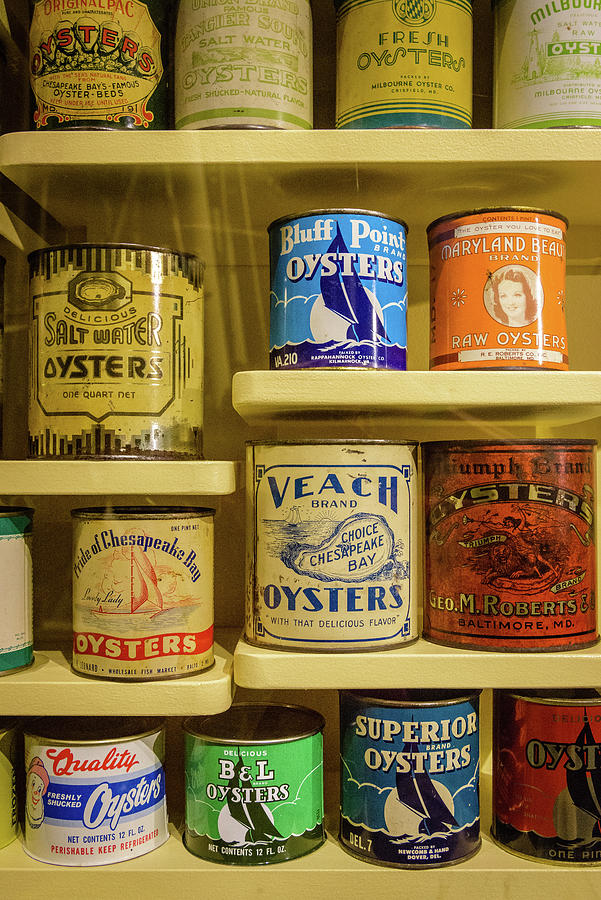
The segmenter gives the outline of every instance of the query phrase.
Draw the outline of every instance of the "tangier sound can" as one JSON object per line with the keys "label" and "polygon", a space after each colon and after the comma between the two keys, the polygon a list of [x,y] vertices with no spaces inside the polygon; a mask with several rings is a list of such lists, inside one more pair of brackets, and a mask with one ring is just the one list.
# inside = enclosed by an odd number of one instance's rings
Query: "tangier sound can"
{"label": "tangier sound can", "polygon": [[156,458],[199,458],[203,410],[203,323],[202,264],[195,256],[136,245],[108,244],[43,248],[29,255],[31,308],[29,426],[31,457]]}
{"label": "tangier sound can", "polygon": [[387,649],[416,640],[416,568],[420,565],[418,545],[416,445],[407,442],[359,441],[252,443],[247,444],[247,583],[246,638],[249,643],[263,647],[319,651]]}
{"label": "tangier sound can", "polygon": [[140,856],[162,845],[168,838],[164,764],[165,750],[165,726],[161,719],[88,718],[82,717],[74,719],[46,718],[35,720],[25,729],[25,762],[26,784],[24,849],[30,856],[43,862],[72,866],[90,866],[114,863]]}
{"label": "tangier sound can", "polygon": [[450,865],[470,858],[480,847],[479,784],[479,692],[395,690],[372,692],[340,691],[340,842],[345,850],[369,862],[398,867],[425,868]]}
{"label": "tangier sound can", "polygon": [[505,207],[456,213],[437,219],[428,226],[430,272],[430,369],[445,370],[476,369],[568,369],[568,358],[565,313],[566,291],[566,219],[557,213],[521,207]]}
{"label": "tangier sound can", "polygon": [[585,440],[547,440],[512,442],[482,440],[426,443],[422,446],[425,486],[426,518],[426,591],[424,607],[424,636],[435,643],[479,649],[518,651],[570,650],[590,646],[597,641],[594,499],[596,442]]}
{"label": "tangier sound can", "polygon": [[581,865],[601,862],[601,693],[596,689],[565,689],[552,691],[495,692],[493,740],[493,837],[505,850],[539,861]]}
{"label": "tangier sound can", "polygon": [[84,674],[114,679],[150,680],[196,674],[214,663],[213,633],[213,509],[172,507],[114,507],[105,509],[94,508],[73,510],[74,536],[73,559],[73,669]]}
{"label": "tangier sound can", "polygon": [[0,507],[0,676],[33,664],[32,534],[34,509],[22,507]]}
{"label": "tangier sound can", "polygon": [[276,863],[302,856],[318,848],[325,841],[323,790],[323,739],[324,719],[318,712],[298,706],[281,706],[264,703],[235,704],[226,712],[212,717],[190,718],[185,721],[186,821],[184,842],[189,852],[210,861],[239,865],[259,865]]}
{"label": "tangier sound can", "polygon": [[313,211],[276,220],[269,227],[271,284],[270,305],[270,369],[333,368],[365,368],[406,369],[407,334],[406,323],[407,298],[406,253],[407,227],[404,222],[364,210],[331,209]]}
{"label": "tangier sound can", "polygon": [[6,846],[16,838],[18,829],[18,819],[16,785],[17,749],[17,737],[16,722],[0,717],[0,848]]}

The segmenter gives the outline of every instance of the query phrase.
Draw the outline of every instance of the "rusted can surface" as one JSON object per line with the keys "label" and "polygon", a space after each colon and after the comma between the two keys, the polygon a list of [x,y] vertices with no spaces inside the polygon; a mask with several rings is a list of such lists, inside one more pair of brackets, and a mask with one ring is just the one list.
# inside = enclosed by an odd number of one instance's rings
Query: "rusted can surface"
{"label": "rusted can surface", "polygon": [[494,692],[493,759],[493,808],[492,835],[508,851],[537,861],[576,865],[601,864],[601,693],[597,689],[562,689],[554,691]]}
{"label": "rusted can surface", "polygon": [[17,733],[16,722],[5,718],[0,718],[0,848],[6,846],[16,838],[18,830],[18,816],[16,786],[17,753]]}
{"label": "rusted can surface", "polygon": [[452,646],[509,651],[569,650],[589,646],[597,641],[594,499],[596,443],[585,440],[562,441],[544,440],[515,443],[487,441],[432,442],[422,445],[425,484],[426,522],[426,588],[424,606],[424,636],[434,642]]}
{"label": "rusted can surface", "polygon": [[430,369],[569,369],[565,315],[566,289],[566,243],[567,220],[558,213],[519,207],[474,210],[449,215],[433,221],[427,228],[430,265]]}

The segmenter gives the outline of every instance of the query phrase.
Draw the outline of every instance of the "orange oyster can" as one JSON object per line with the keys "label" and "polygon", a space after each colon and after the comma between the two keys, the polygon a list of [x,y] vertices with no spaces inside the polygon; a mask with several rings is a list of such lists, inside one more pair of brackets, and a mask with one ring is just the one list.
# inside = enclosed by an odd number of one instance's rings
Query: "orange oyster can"
{"label": "orange oyster can", "polygon": [[517,369],[539,369],[568,370],[568,358],[565,316],[566,236],[568,220],[554,212],[522,207],[505,207],[456,213],[436,219],[427,228],[430,269],[430,370]]}

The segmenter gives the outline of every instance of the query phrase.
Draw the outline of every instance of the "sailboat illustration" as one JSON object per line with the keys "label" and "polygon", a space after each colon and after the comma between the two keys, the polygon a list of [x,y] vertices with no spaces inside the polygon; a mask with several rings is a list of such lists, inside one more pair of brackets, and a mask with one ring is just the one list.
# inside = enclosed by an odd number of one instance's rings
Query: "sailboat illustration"
{"label": "sailboat illustration", "polygon": [[221,810],[218,819],[218,826],[221,839],[228,843],[242,844],[247,843],[270,842],[275,838],[283,838],[274,824],[272,816],[267,806],[259,801],[244,800],[241,788],[250,787],[250,775],[246,784],[241,774],[244,765],[240,757],[234,768],[234,774],[228,782],[228,791],[227,802]]}
{"label": "sailboat illustration", "polygon": [[163,597],[159,589],[157,574],[146,554],[139,548],[132,546],[129,550],[130,558],[130,571],[129,575],[130,583],[130,604],[125,603],[118,605],[109,603],[106,609],[101,603],[95,608],[94,612],[104,614],[140,614],[147,613],[156,614],[164,609]]}
{"label": "sailboat illustration", "polygon": [[285,520],[288,525],[297,525],[302,523],[302,519],[299,506],[292,506],[288,512]]}
{"label": "sailboat illustration", "polygon": [[408,755],[409,771],[405,772],[397,771],[396,778],[397,793],[399,802],[421,819],[418,829],[419,834],[431,835],[437,832],[449,831],[458,824],[451,811],[441,797],[427,772],[416,770],[415,761],[420,745],[416,742],[409,742],[404,745],[403,753]]}
{"label": "sailboat illustration", "polygon": [[[601,838],[601,771],[597,769],[590,770],[583,766],[577,769],[566,769],[566,779],[567,789],[574,806],[591,816],[596,820],[593,830],[592,837]],[[592,745],[597,745],[588,718],[585,718],[585,722],[574,744],[583,751],[581,758],[587,760],[586,748]]]}

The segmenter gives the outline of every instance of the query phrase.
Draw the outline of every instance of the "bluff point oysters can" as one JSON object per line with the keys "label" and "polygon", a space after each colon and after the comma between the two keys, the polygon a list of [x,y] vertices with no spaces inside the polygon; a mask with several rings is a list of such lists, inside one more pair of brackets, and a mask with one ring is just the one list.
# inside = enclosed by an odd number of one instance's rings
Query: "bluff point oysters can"
{"label": "bluff point oysters can", "polygon": [[0,507],[0,612],[0,676],[32,664],[33,660],[32,533],[34,510],[26,507]]}
{"label": "bluff point oysters can", "polygon": [[246,639],[252,644],[265,647],[319,651],[384,649],[416,640],[416,572],[419,562],[416,498],[417,482],[416,445],[409,442],[358,441],[291,442],[282,444],[248,443],[247,448],[247,586]]}
{"label": "bluff point oysters can", "polygon": [[0,848],[6,846],[16,838],[18,830],[18,818],[16,788],[17,746],[17,735],[16,722],[0,717]]}

